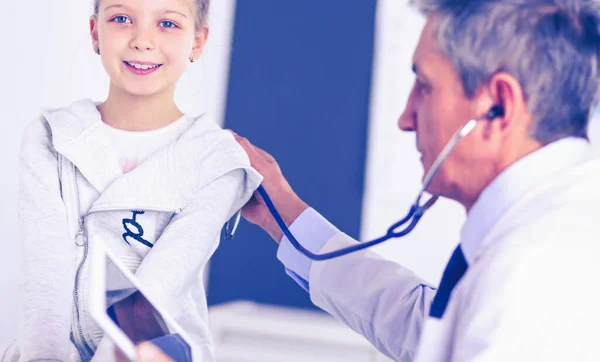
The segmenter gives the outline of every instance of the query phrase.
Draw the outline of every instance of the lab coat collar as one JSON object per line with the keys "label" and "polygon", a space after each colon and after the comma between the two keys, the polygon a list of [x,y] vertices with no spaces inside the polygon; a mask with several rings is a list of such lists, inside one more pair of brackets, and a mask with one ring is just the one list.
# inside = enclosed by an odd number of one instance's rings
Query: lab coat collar
{"label": "lab coat collar", "polygon": [[508,209],[532,188],[555,173],[560,172],[577,164],[587,155],[590,148],[589,142],[581,138],[569,137],[549,144],[517,161],[511,165],[498,176],[483,190],[478,199],[469,212],[465,223],[461,231],[461,246],[468,264],[473,263],[486,234],[491,228]]}

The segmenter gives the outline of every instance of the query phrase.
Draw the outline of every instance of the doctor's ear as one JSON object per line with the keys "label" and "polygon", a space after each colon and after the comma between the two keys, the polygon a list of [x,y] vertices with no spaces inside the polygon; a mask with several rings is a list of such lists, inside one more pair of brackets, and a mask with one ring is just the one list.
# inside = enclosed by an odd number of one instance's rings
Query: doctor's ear
{"label": "doctor's ear", "polygon": [[488,111],[486,117],[491,121],[497,122],[501,121],[501,129],[512,128],[517,120],[523,119],[523,115],[529,113],[523,90],[518,80],[513,76],[507,73],[502,72],[494,74],[489,83],[490,96],[492,97],[494,104]]}

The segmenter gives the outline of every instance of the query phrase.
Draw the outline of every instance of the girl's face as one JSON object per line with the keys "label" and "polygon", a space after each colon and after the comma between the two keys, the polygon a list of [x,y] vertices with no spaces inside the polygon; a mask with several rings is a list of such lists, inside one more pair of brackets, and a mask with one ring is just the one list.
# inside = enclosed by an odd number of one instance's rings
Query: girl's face
{"label": "girl's face", "polygon": [[103,65],[111,79],[111,87],[117,87],[126,92],[136,96],[150,96],[165,92],[174,92],[176,83],[183,73],[190,59],[199,57],[208,35],[208,26],[196,27],[196,9],[194,0],[101,0],[99,13],[90,19],[90,27],[95,49],[99,49]]}

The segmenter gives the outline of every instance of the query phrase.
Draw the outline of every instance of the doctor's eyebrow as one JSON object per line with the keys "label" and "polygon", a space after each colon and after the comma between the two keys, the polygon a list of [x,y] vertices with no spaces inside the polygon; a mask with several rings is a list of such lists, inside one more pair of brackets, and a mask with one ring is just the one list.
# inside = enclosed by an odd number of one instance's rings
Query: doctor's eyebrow
{"label": "doctor's eyebrow", "polygon": [[428,78],[423,74],[419,72],[419,69],[416,63],[413,63],[411,68],[413,73],[419,78],[421,78],[425,81],[428,82]]}

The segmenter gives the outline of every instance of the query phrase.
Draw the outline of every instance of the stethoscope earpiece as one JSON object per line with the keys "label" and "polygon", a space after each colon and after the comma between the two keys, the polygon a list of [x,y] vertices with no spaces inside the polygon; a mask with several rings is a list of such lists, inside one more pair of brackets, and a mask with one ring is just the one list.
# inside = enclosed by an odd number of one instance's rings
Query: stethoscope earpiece
{"label": "stethoscope earpiece", "polygon": [[488,112],[486,115],[486,118],[491,121],[498,117],[500,117],[504,115],[504,111],[502,106],[500,105],[494,105]]}

